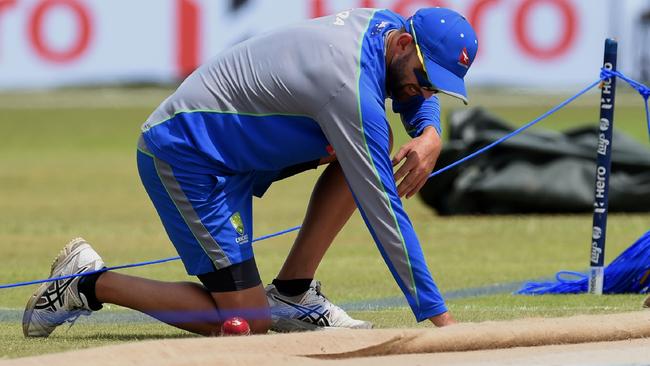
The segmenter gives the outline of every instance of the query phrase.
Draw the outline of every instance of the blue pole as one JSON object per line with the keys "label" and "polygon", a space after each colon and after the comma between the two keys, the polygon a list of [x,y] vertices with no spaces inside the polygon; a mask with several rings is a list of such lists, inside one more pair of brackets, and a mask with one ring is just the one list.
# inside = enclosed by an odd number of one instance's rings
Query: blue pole
{"label": "blue pole", "polygon": [[[615,97],[616,76],[604,79],[601,85],[600,124],[597,148],[597,163],[595,185],[593,223],[590,262],[589,293],[601,295],[603,291],[604,277],[604,266],[606,231],[608,207],[609,178],[611,167],[612,137],[613,132]],[[605,46],[603,68],[609,70],[616,71],[617,57],[617,42],[612,39],[606,39]]]}

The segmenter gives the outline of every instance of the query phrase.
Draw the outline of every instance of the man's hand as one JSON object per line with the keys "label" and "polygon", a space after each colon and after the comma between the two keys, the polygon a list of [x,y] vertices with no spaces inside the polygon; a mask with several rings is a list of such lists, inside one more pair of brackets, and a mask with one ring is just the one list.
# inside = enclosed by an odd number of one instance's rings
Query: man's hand
{"label": "man's hand", "polygon": [[402,160],[407,159],[394,175],[395,181],[400,182],[398,186],[398,196],[403,197],[410,198],[420,190],[426,182],[430,173],[432,172],[440,153],[442,146],[442,142],[437,132],[434,128],[429,126],[425,128],[422,134],[401,147],[392,160],[393,166],[398,165]]}
{"label": "man's hand", "polygon": [[448,326],[450,325],[457,324],[456,320],[455,320],[449,312],[446,312],[430,318],[429,319],[435,326],[440,327]]}

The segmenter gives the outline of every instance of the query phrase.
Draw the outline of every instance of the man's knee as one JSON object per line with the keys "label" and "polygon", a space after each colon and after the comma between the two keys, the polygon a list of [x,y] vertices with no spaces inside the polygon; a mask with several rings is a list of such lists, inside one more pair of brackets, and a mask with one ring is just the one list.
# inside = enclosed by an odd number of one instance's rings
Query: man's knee
{"label": "man's knee", "polygon": [[259,319],[255,319],[249,322],[250,330],[252,334],[266,334],[270,329],[272,324],[270,316],[267,318]]}
{"label": "man's knee", "polygon": [[271,328],[271,318],[269,306],[254,258],[251,258],[242,262],[220,269],[216,269],[210,273],[202,274],[197,276],[203,284],[206,290],[211,294],[220,315],[220,320],[216,334],[220,334],[222,322],[233,317],[239,317],[245,319],[249,325],[252,334],[264,334]]}

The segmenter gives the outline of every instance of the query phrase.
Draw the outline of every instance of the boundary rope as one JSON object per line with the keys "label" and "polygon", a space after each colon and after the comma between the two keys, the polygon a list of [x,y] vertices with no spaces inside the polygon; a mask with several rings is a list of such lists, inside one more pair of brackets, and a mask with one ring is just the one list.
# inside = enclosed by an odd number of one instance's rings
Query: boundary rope
{"label": "boundary rope", "polygon": [[[107,267],[103,269],[76,274],[69,275],[52,278],[29,281],[14,283],[15,284],[0,285],[0,289],[14,288],[19,287],[67,279],[90,275],[102,272],[109,271],[131,268],[140,267],[157,264],[160,264],[181,259],[179,256],[162,259],[115,266],[111,267]],[[296,226],[291,228],[263,236],[253,239],[253,242],[262,241],[271,238],[283,235],[287,233],[299,230],[301,226]]]}
{"label": "boundary rope", "polygon": [[[596,86],[602,81],[613,77],[617,77],[625,81],[632,87],[638,91],[644,99],[649,138],[650,138],[650,113],[648,105],[648,100],[650,96],[650,88],[639,82],[632,79],[617,71],[613,71],[605,69],[601,69],[600,78],[586,87],[576,94],[554,107],[535,119],[469,155],[460,159],[457,161],[430,174],[429,178],[436,176],[457,166],[493,148],[499,144],[517,135],[553,114],[559,110],[572,102]],[[52,278],[13,283],[13,284],[0,285],[0,290],[50,282],[78,277],[85,276],[101,272],[132,268],[164,263],[179,260],[179,256],[109,267],[100,270],[81,273]],[[261,241],[299,230],[301,226],[294,227],[253,239],[253,242]]]}
{"label": "boundary rope", "polygon": [[599,84],[603,79],[601,78],[591,84],[573,96],[567,99],[558,105],[552,108],[537,118],[491,143],[467,156],[462,158],[457,161],[446,166],[430,174],[429,178],[436,176],[461,164],[491,149],[501,143],[517,135],[541,121],[572,102]]}

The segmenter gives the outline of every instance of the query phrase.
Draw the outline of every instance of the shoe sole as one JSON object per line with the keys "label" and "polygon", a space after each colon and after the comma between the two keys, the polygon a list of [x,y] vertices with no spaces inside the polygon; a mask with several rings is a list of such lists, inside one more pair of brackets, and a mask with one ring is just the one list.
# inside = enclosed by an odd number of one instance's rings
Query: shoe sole
{"label": "shoe sole", "polygon": [[337,327],[331,326],[321,327],[327,330],[347,329],[359,330],[360,329],[373,329],[374,327],[374,325],[373,324],[369,322],[366,322],[362,325],[350,327]]}
{"label": "shoe sole", "polygon": [[[51,270],[48,278],[52,278],[55,271],[60,265],[68,264],[67,263],[66,259],[75,255],[80,251],[82,246],[90,246],[83,238],[76,238],[66,245],[59,253],[51,265]],[[22,325],[24,337],[37,337],[33,335],[29,336],[29,327],[32,318],[33,312],[37,302],[53,283],[51,282],[44,282],[29,299],[26,305],[22,320]],[[49,335],[40,336],[42,337],[48,337]]]}
{"label": "shoe sole", "polygon": [[305,332],[322,330],[326,327],[319,326],[299,320],[295,319],[283,318],[274,319],[271,329],[278,333],[282,333]]}
{"label": "shoe sole", "polygon": [[278,333],[308,332],[313,331],[343,330],[344,329],[373,329],[373,323],[366,322],[363,327],[342,327],[324,326],[320,326],[309,323],[296,319],[280,318],[276,318],[273,323],[272,330]]}

